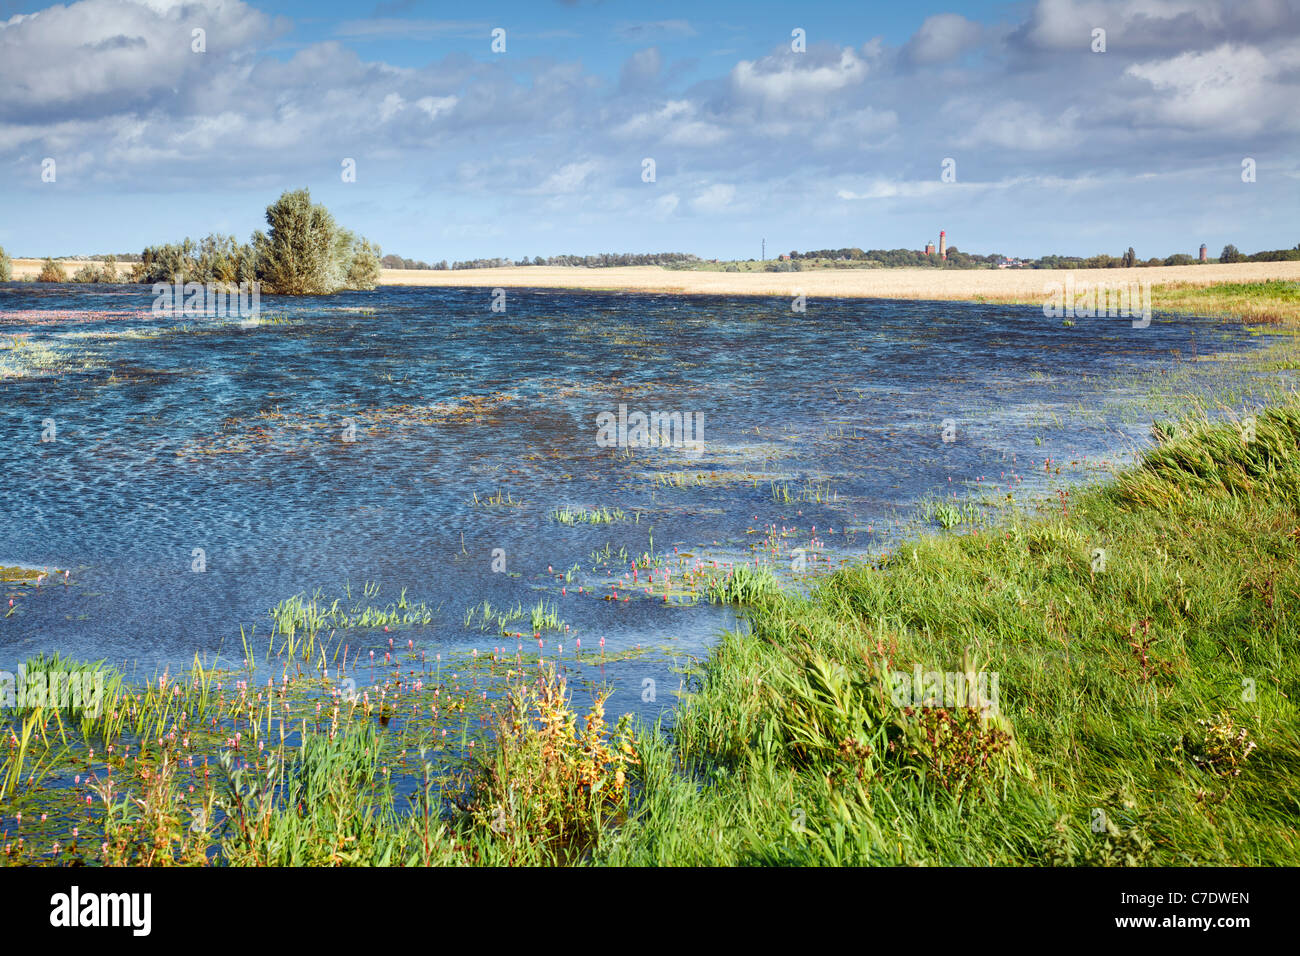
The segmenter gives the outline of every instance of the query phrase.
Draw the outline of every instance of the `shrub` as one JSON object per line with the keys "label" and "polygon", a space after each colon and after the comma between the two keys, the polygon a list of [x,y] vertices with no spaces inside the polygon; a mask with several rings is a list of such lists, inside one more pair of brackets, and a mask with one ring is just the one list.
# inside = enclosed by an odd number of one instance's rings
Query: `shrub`
{"label": "shrub", "polygon": [[12,280],[12,267],[11,260],[2,247],[0,247],[0,282],[7,282]]}
{"label": "shrub", "polygon": [[628,805],[628,770],[639,763],[632,736],[629,717],[625,714],[611,734],[604,717],[606,695],[595,698],[580,730],[563,682],[551,670],[532,684],[519,687],[510,696],[508,711],[500,719],[494,756],[480,766],[473,798],[467,808],[475,825],[493,833],[512,857],[534,861],[538,850],[548,862],[573,862],[598,842],[604,819],[625,813]]}
{"label": "shrub", "polygon": [[710,603],[723,604],[754,604],[779,591],[779,581],[768,567],[752,567],[747,564],[737,564],[728,572],[711,574],[704,583],[704,590]]}
{"label": "shrub", "polygon": [[379,277],[379,249],[337,225],[333,217],[325,207],[311,202],[309,189],[286,192],[266,210],[269,233],[256,232],[253,237],[253,246],[257,259],[259,276],[271,292],[282,294],[330,294],[344,288],[373,288]]}
{"label": "shrub", "polygon": [[1196,724],[1198,730],[1185,736],[1184,743],[1194,763],[1204,771],[1222,776],[1240,776],[1242,765],[1257,746],[1250,738],[1246,727],[1236,725],[1231,715],[1221,712],[1217,717],[1198,720]]}
{"label": "shrub", "polygon": [[352,243],[351,258],[346,279],[347,288],[367,291],[376,287],[381,273],[380,248],[361,237]]}
{"label": "shrub", "polygon": [[40,282],[68,282],[68,277],[62,265],[56,262],[53,258],[47,257],[44,261],[41,269],[37,276],[35,281]]}
{"label": "shrub", "polygon": [[202,281],[198,274],[198,267],[194,257],[195,247],[194,242],[187,237],[182,243],[166,244],[154,247],[146,247],[141,254],[141,269],[139,281],[147,284],[160,283],[173,283],[178,275],[184,280]]}
{"label": "shrub", "polygon": [[[254,233],[251,243],[239,243],[232,235],[212,234],[196,243],[187,237],[183,242],[147,247],[131,273],[131,280],[148,284],[182,282],[214,283],[230,286],[261,281],[266,292],[291,295],[328,294],[347,288],[372,289],[378,284],[381,268],[379,247],[338,226],[326,208],[311,202],[308,190],[288,191],[265,210],[269,231]],[[82,281],[113,281],[86,279]]]}

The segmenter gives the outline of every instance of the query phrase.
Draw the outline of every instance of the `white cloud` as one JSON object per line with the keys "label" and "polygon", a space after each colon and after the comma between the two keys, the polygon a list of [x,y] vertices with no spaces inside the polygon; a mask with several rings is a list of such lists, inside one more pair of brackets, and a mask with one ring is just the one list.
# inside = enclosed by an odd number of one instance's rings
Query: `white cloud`
{"label": "white cloud", "polygon": [[620,77],[620,87],[624,90],[633,90],[650,85],[659,78],[663,65],[663,59],[658,47],[650,47],[632,54],[622,65]]}
{"label": "white cloud", "polygon": [[691,200],[690,204],[693,210],[700,213],[718,213],[730,206],[735,197],[736,189],[734,185],[728,184],[715,184],[708,187]]}
{"label": "white cloud", "polygon": [[717,146],[730,135],[728,129],[721,125],[700,117],[697,105],[689,100],[670,100],[657,109],[636,114],[614,128],[612,133],[616,138],[625,139],[650,140],[670,146],[695,147]]}
{"label": "white cloud", "polygon": [[[52,107],[84,107],[88,101],[145,106],[198,76],[235,50],[252,49],[274,37],[279,28],[269,17],[239,0],[195,0],[185,3],[156,0],[81,0],[70,5],[52,7],[0,24],[0,88],[7,91],[0,105],[0,116]],[[207,31],[208,53],[192,51],[192,32],[196,27]]]}
{"label": "white cloud", "polygon": [[1142,102],[1144,114],[1160,122],[1192,128],[1212,128],[1220,132],[1251,132],[1268,127],[1300,128],[1295,104],[1300,100],[1300,85],[1290,73],[1300,67],[1300,44],[1266,53],[1255,47],[1223,44],[1206,52],[1186,52],[1171,58],[1129,65],[1125,73],[1147,83],[1159,96]]}
{"label": "white cloud", "polygon": [[1077,127],[1081,111],[1075,106],[1068,107],[1054,118],[1046,116],[1036,106],[1019,100],[1001,100],[989,105],[966,97],[949,103],[944,112],[953,116],[976,117],[968,131],[955,141],[962,148],[991,145],[1015,152],[1066,149],[1081,140]]}
{"label": "white cloud", "polygon": [[415,105],[428,114],[430,118],[435,119],[442,115],[451,111],[458,104],[458,96],[445,96],[443,97],[424,97],[416,101]]}
{"label": "white cloud", "polygon": [[654,209],[656,217],[662,219],[669,217],[676,211],[680,203],[680,199],[676,193],[668,193],[657,198],[654,204]]}
{"label": "white cloud", "polygon": [[765,101],[780,103],[803,97],[813,98],[827,95],[861,83],[868,73],[868,64],[850,48],[841,49],[838,58],[827,60],[812,60],[812,52],[774,57],[770,56],[758,61],[741,61],[732,69],[731,80],[734,89],[743,97],[753,97]]}
{"label": "white cloud", "polygon": [[563,166],[546,179],[539,188],[540,192],[550,194],[564,194],[576,192],[583,188],[587,183],[588,178],[599,168],[599,163],[593,160],[569,163]]}
{"label": "white cloud", "polygon": [[917,65],[929,65],[953,60],[980,41],[984,30],[980,25],[956,13],[944,13],[928,17],[903,49],[903,56]]}

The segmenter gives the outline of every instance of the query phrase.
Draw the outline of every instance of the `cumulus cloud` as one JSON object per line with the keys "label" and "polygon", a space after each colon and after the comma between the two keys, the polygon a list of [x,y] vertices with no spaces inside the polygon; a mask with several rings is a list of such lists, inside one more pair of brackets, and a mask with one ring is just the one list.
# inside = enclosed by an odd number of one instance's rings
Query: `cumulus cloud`
{"label": "cumulus cloud", "polygon": [[[683,19],[620,24],[614,29],[634,53],[600,66],[536,57],[493,57],[450,51],[420,66],[385,63],[376,39],[415,32],[451,36],[461,29],[486,36],[487,23],[403,19],[404,3],[384,3],[385,16],[343,23],[328,42],[283,46],[284,24],[242,0],[81,0],[0,21],[0,166],[27,175],[44,156],[58,156],[60,177],[123,189],[300,183],[306,171],[336,178],[339,158],[357,157],[362,182],[510,208],[523,221],[540,221],[559,204],[622,223],[635,214],[666,223],[694,216],[733,220],[756,209],[759,196],[798,194],[812,201],[902,200],[944,202],[943,196],[976,197],[1015,183],[1043,184],[1046,169],[1065,183],[1083,182],[1098,169],[1118,176],[1163,175],[1238,163],[1241,155],[1271,156],[1278,180],[1294,174],[1300,93],[1300,0],[1038,0],[1017,25],[983,25],[954,12],[921,17],[906,43],[816,44],[798,55],[783,46],[763,57],[743,33],[682,47],[697,29]],[[957,184],[939,183],[939,161],[955,155],[962,173]],[[639,178],[644,156],[658,161],[658,183],[651,192]],[[1091,29],[1108,30],[1108,53],[1090,54]],[[748,51],[691,61],[689,55],[722,45]],[[191,30],[206,28],[207,53],[191,52]]]}
{"label": "cumulus cloud", "polygon": [[1048,50],[1089,49],[1092,31],[1097,28],[1106,30],[1108,49],[1135,51],[1184,48],[1212,41],[1263,39],[1280,32],[1293,33],[1300,28],[1300,5],[1294,0],[1039,0],[1027,21],[1012,35],[1012,43],[1029,49]]}
{"label": "cumulus cloud", "polygon": [[706,188],[689,202],[694,211],[705,214],[715,214],[724,211],[734,200],[736,193],[736,187],[731,184],[715,184]]}
{"label": "cumulus cloud", "polygon": [[1149,84],[1153,94],[1139,104],[1149,119],[1186,128],[1211,128],[1221,132],[1249,133],[1266,128],[1300,129],[1300,117],[1294,105],[1300,100],[1300,85],[1294,72],[1300,67],[1300,43],[1268,54],[1255,47],[1224,44],[1205,52],[1186,52],[1173,57],[1129,65],[1125,73]]}
{"label": "cumulus cloud", "polygon": [[[198,0],[184,3],[165,0],[82,0],[67,6],[56,6],[0,23],[0,85],[7,93],[0,101],[0,119],[29,115],[55,118],[104,112],[106,105],[149,108],[181,86],[201,79],[214,60],[229,59],[236,50],[260,48],[285,27],[240,0]],[[204,29],[209,53],[195,53],[193,30]]]}
{"label": "cumulus cloud", "polygon": [[1081,141],[1078,128],[1081,112],[1078,107],[1069,106],[1056,116],[1047,116],[1031,104],[1017,100],[1003,100],[981,110],[979,104],[961,98],[949,104],[948,112],[954,115],[979,116],[967,131],[955,141],[964,148],[991,145],[1009,150],[1040,151],[1069,148],[1071,144]]}
{"label": "cumulus cloud", "polygon": [[586,186],[590,177],[600,166],[594,159],[566,164],[551,175],[541,185],[539,191],[548,194],[565,194],[577,192]]}
{"label": "cumulus cloud", "polygon": [[838,51],[815,53],[812,49],[803,54],[785,53],[755,61],[742,60],[731,70],[732,87],[740,97],[772,103],[785,103],[797,98],[813,98],[825,96],[861,83],[868,74],[868,65],[852,48],[845,48]]}
{"label": "cumulus cloud", "polygon": [[983,35],[983,27],[959,14],[945,13],[929,16],[901,51],[903,59],[916,65],[929,65],[947,62],[955,59],[980,42]]}
{"label": "cumulus cloud", "polygon": [[616,138],[686,147],[713,147],[724,141],[731,134],[728,128],[701,115],[700,106],[689,100],[670,100],[657,108],[635,114],[613,128],[613,134]]}

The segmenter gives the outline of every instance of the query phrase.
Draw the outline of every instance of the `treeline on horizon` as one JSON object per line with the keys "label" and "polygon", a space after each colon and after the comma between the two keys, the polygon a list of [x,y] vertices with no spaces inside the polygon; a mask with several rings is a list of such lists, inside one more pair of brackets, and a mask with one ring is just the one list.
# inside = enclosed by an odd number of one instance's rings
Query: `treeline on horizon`
{"label": "treeline on horizon", "polygon": [[[984,255],[963,253],[951,246],[947,250],[947,262],[937,255],[909,249],[865,250],[854,248],[801,252],[793,251],[789,254],[790,261],[823,259],[877,262],[886,267],[983,268],[994,266],[1008,260],[1018,263],[1023,268],[1054,269],[1131,268],[1197,264],[1199,257],[1181,253],[1141,260],[1131,246],[1120,256],[1100,254],[1090,257],[1047,255],[1034,259],[1017,259],[998,253]],[[1249,255],[1240,252],[1234,244],[1226,245],[1218,258],[1209,258],[1205,261],[1221,263],[1300,260],[1300,244],[1290,249],[1260,251]]]}
{"label": "treeline on horizon", "polygon": [[[1051,254],[1034,259],[1019,259],[998,253],[984,255],[963,252],[950,245],[946,261],[938,255],[910,249],[861,249],[856,247],[791,252],[777,259],[742,261],[771,263],[769,270],[799,270],[803,262],[814,260],[834,260],[889,268],[914,267],[961,269],[993,268],[1009,260],[1022,268],[1051,269],[1076,269],[1146,267],[1195,264],[1200,261],[1197,256],[1181,253],[1141,260],[1131,246],[1119,256],[1102,254],[1086,257]],[[574,266],[592,268],[647,265],[674,267],[715,264],[741,260],[704,259],[694,254],[669,252],[665,253],[536,256],[517,259],[503,257],[431,263],[394,255],[383,256],[383,268],[402,270],[450,270],[539,266]],[[1207,258],[1206,263],[1222,263],[1300,260],[1300,244],[1290,249],[1260,251],[1249,255],[1240,252],[1235,245],[1228,244],[1217,258]]]}
{"label": "treeline on horizon", "polygon": [[[324,206],[311,201],[309,189],[285,191],[266,211],[267,231],[255,231],[249,243],[239,243],[234,236],[213,233],[197,242],[187,237],[181,242],[146,247],[139,256],[122,256],[129,267],[124,274],[118,271],[118,256],[103,256],[100,269],[87,263],[69,277],[60,262],[47,257],[35,282],[109,283],[126,282],[147,284],[198,283],[234,287],[244,283],[261,283],[262,292],[287,295],[329,294],[347,289],[368,290],[376,287],[380,274],[380,247],[340,226]],[[0,248],[0,281],[9,281],[12,269],[8,258]]]}
{"label": "treeline on horizon", "polygon": [[[767,271],[801,271],[806,261],[827,260],[875,268],[923,267],[957,269],[994,268],[1009,260],[1017,268],[1050,269],[1136,268],[1199,264],[1199,257],[1183,253],[1141,260],[1130,246],[1120,257],[1106,254],[1084,257],[1052,254],[1033,259],[1018,259],[998,253],[985,255],[965,253],[950,245],[945,259],[913,249],[865,250],[856,247],[791,252],[777,259],[717,260],[686,253],[609,253],[512,259],[505,257],[431,263],[390,254],[380,257],[380,247],[338,226],[324,206],[311,203],[308,189],[286,192],[266,210],[270,234],[255,233],[251,243],[241,244],[232,236],[212,234],[196,243],[192,240],[146,248],[142,254],[126,253],[62,259],[47,257],[35,281],[88,283],[107,282],[171,283],[179,273],[187,281],[228,284],[259,280],[264,291],[285,294],[320,294],[348,289],[374,289],[383,269],[432,271],[535,266],[571,266],[591,268],[649,265],[680,269],[738,262],[765,262]],[[1218,257],[1205,259],[1206,264],[1251,262],[1300,261],[1300,247],[1244,254],[1228,243]],[[100,270],[87,263],[69,277],[62,262],[93,259],[104,263]],[[0,246],[0,282],[12,281],[11,260]],[[118,262],[131,266],[124,276],[118,270]]]}

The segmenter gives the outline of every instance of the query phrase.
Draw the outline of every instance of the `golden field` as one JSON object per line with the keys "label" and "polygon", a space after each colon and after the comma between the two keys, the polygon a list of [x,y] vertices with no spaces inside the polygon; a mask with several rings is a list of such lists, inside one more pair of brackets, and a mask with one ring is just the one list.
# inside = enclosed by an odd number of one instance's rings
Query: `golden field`
{"label": "golden field", "polygon": [[[730,273],[718,271],[676,271],[657,266],[597,268],[531,266],[494,269],[450,270],[383,270],[381,284],[418,286],[582,289],[720,295],[765,295],[826,297],[966,300],[1042,302],[1047,285],[1062,282],[1067,270],[979,270],[899,269],[823,270],[783,273]],[[1113,283],[1141,281],[1162,285],[1207,286],[1222,283],[1248,283],[1272,280],[1300,280],[1300,261],[1111,269],[1073,270],[1076,281]]]}
{"label": "golden field", "polygon": [[[44,260],[39,258],[12,258],[12,277],[14,281],[34,278],[41,270]],[[69,277],[85,265],[90,265],[97,269],[103,269],[103,262],[99,260],[55,260]],[[119,262],[117,268],[120,275],[128,274],[132,265]]]}

